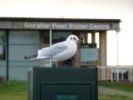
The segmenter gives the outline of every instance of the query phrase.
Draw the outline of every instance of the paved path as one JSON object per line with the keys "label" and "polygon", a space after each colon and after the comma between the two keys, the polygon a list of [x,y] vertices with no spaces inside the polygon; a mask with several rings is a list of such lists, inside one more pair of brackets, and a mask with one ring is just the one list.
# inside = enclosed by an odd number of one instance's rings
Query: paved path
{"label": "paved path", "polygon": [[133,97],[133,93],[126,92],[121,90],[112,89],[112,88],[103,87],[99,86],[98,89],[98,93],[105,94],[109,95],[107,94],[112,95],[121,95],[131,97]]}

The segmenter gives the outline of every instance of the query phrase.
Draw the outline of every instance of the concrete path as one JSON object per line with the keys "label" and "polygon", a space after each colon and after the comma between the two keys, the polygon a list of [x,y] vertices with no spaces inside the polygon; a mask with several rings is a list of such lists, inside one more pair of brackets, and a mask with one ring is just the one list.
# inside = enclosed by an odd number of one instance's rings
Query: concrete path
{"label": "concrete path", "polygon": [[98,93],[110,95],[120,95],[124,96],[133,97],[133,93],[131,93],[120,90],[110,88],[104,87],[99,86],[98,89]]}

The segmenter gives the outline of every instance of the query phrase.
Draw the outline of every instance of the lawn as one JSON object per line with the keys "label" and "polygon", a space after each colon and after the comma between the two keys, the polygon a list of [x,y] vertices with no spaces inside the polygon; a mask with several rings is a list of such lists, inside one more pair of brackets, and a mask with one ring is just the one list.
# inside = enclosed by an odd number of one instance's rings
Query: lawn
{"label": "lawn", "polygon": [[119,82],[99,82],[98,84],[99,86],[103,86],[106,87],[120,90],[133,93],[133,83]]}
{"label": "lawn", "polygon": [[109,95],[99,94],[98,99],[99,100],[133,100],[133,98],[124,96],[116,95]]}
{"label": "lawn", "polygon": [[27,100],[26,86],[26,82],[11,81],[9,82],[0,83],[0,100]]}
{"label": "lawn", "polygon": [[[0,100],[27,100],[27,91],[26,93],[27,87],[26,82],[15,81],[12,81],[8,82],[0,83]],[[133,98],[125,97],[126,96],[113,95],[115,96],[109,95],[99,94],[98,97],[99,99],[97,100],[133,100]]]}

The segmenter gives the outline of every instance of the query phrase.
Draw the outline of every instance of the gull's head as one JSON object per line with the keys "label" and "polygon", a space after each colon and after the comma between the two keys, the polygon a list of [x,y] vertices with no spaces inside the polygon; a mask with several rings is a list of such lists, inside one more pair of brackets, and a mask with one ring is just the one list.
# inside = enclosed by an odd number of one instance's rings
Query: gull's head
{"label": "gull's head", "polygon": [[79,39],[76,35],[69,35],[67,39],[67,40],[72,41],[76,43],[80,40]]}

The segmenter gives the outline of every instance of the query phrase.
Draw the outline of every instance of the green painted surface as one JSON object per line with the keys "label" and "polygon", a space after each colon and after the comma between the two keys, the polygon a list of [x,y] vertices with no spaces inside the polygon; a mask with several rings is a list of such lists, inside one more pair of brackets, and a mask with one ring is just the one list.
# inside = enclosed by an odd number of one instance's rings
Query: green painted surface
{"label": "green painted surface", "polygon": [[97,92],[97,69],[95,68],[44,68],[34,67],[34,68],[30,70],[28,75],[29,91],[29,99],[27,100],[76,100],[78,96],[78,100],[97,100],[98,95]]}

